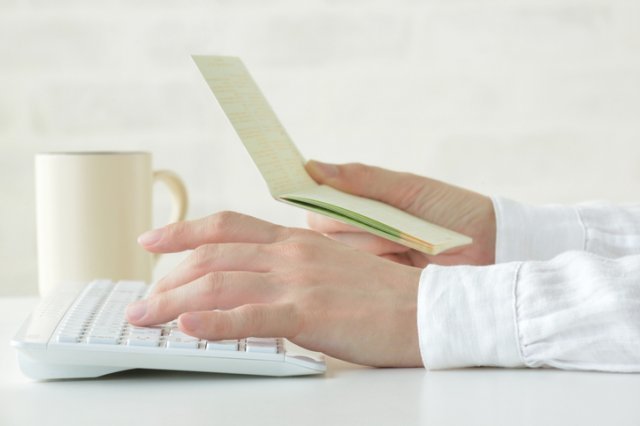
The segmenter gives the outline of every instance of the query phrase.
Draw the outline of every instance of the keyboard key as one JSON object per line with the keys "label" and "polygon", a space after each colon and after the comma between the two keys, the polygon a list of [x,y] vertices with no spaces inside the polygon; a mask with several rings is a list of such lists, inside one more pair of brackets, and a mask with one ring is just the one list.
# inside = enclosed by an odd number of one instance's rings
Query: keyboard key
{"label": "keyboard key", "polygon": [[149,336],[130,336],[127,340],[127,346],[138,346],[151,347],[155,347],[159,345],[159,337]]}
{"label": "keyboard key", "polygon": [[129,332],[130,336],[155,336],[160,337],[162,333],[162,328],[156,327],[130,327]]}
{"label": "keyboard key", "polygon": [[270,344],[278,342],[276,338],[255,337],[249,337],[245,340],[249,343],[258,344],[262,344],[262,343],[266,344]]}
{"label": "keyboard key", "polygon": [[99,327],[92,328],[88,335],[109,335],[118,336],[123,333],[122,332],[122,327],[104,326]]}
{"label": "keyboard key", "polygon": [[166,347],[174,349],[178,348],[191,349],[198,349],[199,345],[199,339],[195,338],[190,338],[170,337],[166,344]]}
{"label": "keyboard key", "polygon": [[87,340],[87,343],[94,344],[109,344],[114,345],[118,343],[119,337],[120,336],[110,335],[90,335]]}
{"label": "keyboard key", "polygon": [[85,329],[86,328],[82,325],[72,324],[65,324],[61,329],[62,334],[63,333],[71,333],[76,332],[74,333],[79,333]]}
{"label": "keyboard key", "polygon": [[59,334],[55,340],[59,343],[77,343],[80,337],[76,334]]}
{"label": "keyboard key", "polygon": [[113,290],[115,292],[123,292],[139,294],[146,289],[146,285],[142,282],[138,281],[119,281],[115,286]]}
{"label": "keyboard key", "polygon": [[211,351],[215,350],[216,351],[237,351],[239,348],[239,342],[236,340],[223,340],[221,341],[208,341],[206,346],[206,350]]}
{"label": "keyboard key", "polygon": [[277,339],[251,338],[247,338],[245,347],[246,352],[257,353],[278,353],[279,349]]}
{"label": "keyboard key", "polygon": [[170,335],[170,337],[180,338],[187,339],[194,339],[194,337],[187,334],[176,328],[172,328],[169,335]]}

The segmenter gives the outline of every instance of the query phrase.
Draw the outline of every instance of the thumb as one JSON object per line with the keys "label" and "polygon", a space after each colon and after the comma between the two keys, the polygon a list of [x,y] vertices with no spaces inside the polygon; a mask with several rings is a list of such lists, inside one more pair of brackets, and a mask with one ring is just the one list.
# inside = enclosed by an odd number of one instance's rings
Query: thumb
{"label": "thumb", "polygon": [[338,165],[319,162],[311,159],[305,166],[307,171],[316,182],[327,185],[351,194],[380,201],[414,214],[418,212],[412,212],[412,207],[417,210],[416,200],[429,186],[430,180],[413,174],[396,172],[377,167],[356,163]]}

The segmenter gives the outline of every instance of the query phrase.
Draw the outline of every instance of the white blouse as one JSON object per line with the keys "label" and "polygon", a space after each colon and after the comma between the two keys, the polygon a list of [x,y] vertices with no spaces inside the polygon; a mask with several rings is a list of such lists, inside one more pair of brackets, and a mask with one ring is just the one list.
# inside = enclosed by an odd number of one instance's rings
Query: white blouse
{"label": "white blouse", "polygon": [[640,205],[621,206],[599,203],[566,206],[554,205],[538,207],[525,205],[501,198],[493,198],[497,223],[496,264],[489,266],[429,266],[422,272],[418,298],[418,326],[422,359],[426,368],[437,369],[475,366],[536,367],[624,372],[640,372]]}

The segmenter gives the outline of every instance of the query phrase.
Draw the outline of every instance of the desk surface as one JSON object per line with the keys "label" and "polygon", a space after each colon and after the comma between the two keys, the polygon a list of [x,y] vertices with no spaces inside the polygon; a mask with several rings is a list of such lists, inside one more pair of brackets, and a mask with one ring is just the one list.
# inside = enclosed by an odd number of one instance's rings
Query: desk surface
{"label": "desk surface", "polygon": [[334,360],[328,361],[329,371],[325,376],[289,378],[270,378],[142,370],[119,373],[99,379],[57,382],[35,382],[23,377],[18,368],[15,351],[7,343],[36,303],[35,298],[4,298],[0,302],[0,379],[0,425],[113,425],[138,424],[161,425],[189,424],[314,425],[446,425],[467,424],[496,426],[561,424],[574,425],[640,425],[640,375],[590,373],[544,370],[473,369],[430,372],[420,369],[370,369]]}

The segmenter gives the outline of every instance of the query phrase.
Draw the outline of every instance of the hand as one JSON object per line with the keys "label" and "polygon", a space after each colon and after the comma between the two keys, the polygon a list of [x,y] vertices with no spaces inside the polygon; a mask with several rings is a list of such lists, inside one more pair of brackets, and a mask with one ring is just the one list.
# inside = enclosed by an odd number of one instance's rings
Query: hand
{"label": "hand", "polygon": [[427,178],[407,173],[400,173],[360,164],[335,165],[309,161],[306,166],[307,171],[318,182],[352,194],[381,201],[435,224],[461,233],[473,238],[473,244],[449,250],[436,256],[430,256],[382,238],[378,237],[356,228],[314,213],[309,214],[308,221],[311,228],[345,244],[389,259],[399,263],[419,267],[423,267],[429,264],[452,265],[464,264],[483,265],[495,263],[495,247],[496,231],[495,216],[491,199],[483,195]]}
{"label": "hand", "polygon": [[210,340],[233,339],[248,337],[285,337],[301,346],[352,362],[374,366],[421,366],[416,319],[417,289],[421,270],[392,262],[334,241],[310,230],[286,228],[236,213],[222,212],[197,221],[176,223],[143,235],[138,241],[149,251],[163,253],[195,249],[175,270],[158,282],[151,297],[128,307],[127,317],[132,324],[143,326],[165,322],[178,318],[178,327],[187,334]]}

